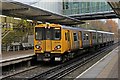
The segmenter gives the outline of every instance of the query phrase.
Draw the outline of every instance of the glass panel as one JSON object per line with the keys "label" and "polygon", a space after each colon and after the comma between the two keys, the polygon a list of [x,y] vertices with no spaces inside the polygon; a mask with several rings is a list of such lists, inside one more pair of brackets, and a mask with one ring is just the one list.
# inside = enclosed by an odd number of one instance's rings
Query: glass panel
{"label": "glass panel", "polygon": [[43,33],[44,29],[42,28],[35,28],[35,39],[38,40],[42,40],[43,38]]}
{"label": "glass panel", "polygon": [[54,39],[56,40],[60,40],[61,36],[61,32],[60,29],[55,29],[54,32]]}
{"label": "glass panel", "polygon": [[49,28],[51,29],[45,28],[47,29],[43,28],[35,28],[35,39],[38,40],[60,40],[61,38],[61,29],[59,28],[60,29],[56,28]]}
{"label": "glass panel", "polygon": [[74,41],[77,41],[77,34],[75,33],[73,33],[74,39]]}
{"label": "glass panel", "polygon": [[86,34],[86,40],[89,40],[89,34]]}
{"label": "glass panel", "polygon": [[52,34],[51,36],[51,30],[50,29],[46,29],[46,39],[51,39]]}

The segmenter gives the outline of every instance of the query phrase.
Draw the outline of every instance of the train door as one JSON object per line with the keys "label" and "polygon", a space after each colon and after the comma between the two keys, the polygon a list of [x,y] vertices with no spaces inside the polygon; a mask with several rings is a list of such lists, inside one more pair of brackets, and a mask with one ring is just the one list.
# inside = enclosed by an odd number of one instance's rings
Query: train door
{"label": "train door", "polygon": [[81,49],[83,47],[82,40],[82,32],[80,30],[79,35],[79,43]]}
{"label": "train door", "polygon": [[79,47],[79,42],[78,37],[78,33],[74,32],[73,35],[73,37],[74,49],[78,49]]}
{"label": "train door", "polygon": [[70,50],[71,49],[70,36],[70,31],[68,29],[65,33],[65,39],[67,44],[65,45],[67,45],[67,49]]}
{"label": "train door", "polygon": [[45,31],[45,40],[46,38],[45,43],[45,47],[46,51],[45,49],[46,52],[50,52],[52,48],[52,41],[51,43],[52,39],[51,41],[52,37],[52,29],[46,28]]}
{"label": "train door", "polygon": [[89,38],[90,42],[90,46],[94,45],[91,43],[93,43],[93,39],[92,35],[93,37],[92,32],[90,32],[90,40]]}
{"label": "train door", "polygon": [[70,37],[70,33],[69,29],[67,33],[68,41],[68,47],[70,51],[71,48]]}
{"label": "train door", "polygon": [[90,44],[90,40],[89,42],[90,36],[89,32],[85,32],[84,30],[83,37],[83,47],[88,47]]}

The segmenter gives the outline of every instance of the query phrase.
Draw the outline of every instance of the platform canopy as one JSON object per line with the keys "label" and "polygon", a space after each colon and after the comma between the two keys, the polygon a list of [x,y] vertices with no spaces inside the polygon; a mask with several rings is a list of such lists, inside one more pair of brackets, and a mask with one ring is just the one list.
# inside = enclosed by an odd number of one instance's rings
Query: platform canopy
{"label": "platform canopy", "polygon": [[73,25],[85,23],[77,19],[62,15],[51,12],[38,8],[25,4],[18,2],[9,2],[8,0],[4,2],[0,2],[1,5],[2,3],[2,9],[1,7],[0,11],[2,11],[2,15],[10,16],[12,17],[16,17],[24,19],[28,19],[38,21],[53,23],[64,25]]}
{"label": "platform canopy", "polygon": [[108,1],[109,4],[117,15],[118,15],[119,20],[120,18],[120,1],[118,0],[113,0],[115,1],[109,0],[108,0],[109,2]]}

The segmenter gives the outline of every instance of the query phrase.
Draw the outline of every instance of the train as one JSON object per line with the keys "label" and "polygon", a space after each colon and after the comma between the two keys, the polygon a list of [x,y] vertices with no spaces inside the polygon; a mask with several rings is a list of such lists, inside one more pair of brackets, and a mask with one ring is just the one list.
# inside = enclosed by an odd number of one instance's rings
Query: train
{"label": "train", "polygon": [[75,51],[89,49],[97,48],[109,45],[114,43],[114,33],[110,32],[109,32],[94,30],[83,29],[79,27],[63,26],[65,25],[55,24],[38,24],[40,25],[36,25],[34,29],[34,52],[38,61],[65,61],[74,57],[75,54],[79,54],[78,53],[74,53]]}

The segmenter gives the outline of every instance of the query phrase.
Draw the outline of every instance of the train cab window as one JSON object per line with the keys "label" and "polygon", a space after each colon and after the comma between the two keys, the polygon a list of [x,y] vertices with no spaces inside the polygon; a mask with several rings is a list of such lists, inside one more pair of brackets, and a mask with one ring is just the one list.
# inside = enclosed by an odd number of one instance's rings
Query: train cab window
{"label": "train cab window", "polygon": [[35,39],[38,40],[42,40],[43,38],[43,33],[44,29],[42,28],[37,28],[36,26],[35,31]]}
{"label": "train cab window", "polygon": [[61,29],[59,28],[40,28],[36,27],[35,30],[35,39],[38,40],[60,40],[61,38]]}
{"label": "train cab window", "polygon": [[51,39],[51,31],[50,30],[46,30],[46,39]]}
{"label": "train cab window", "polygon": [[73,33],[74,39],[74,41],[77,41],[77,33]]}
{"label": "train cab window", "polygon": [[60,40],[61,36],[61,32],[60,29],[55,29],[54,32],[54,39],[56,40]]}

